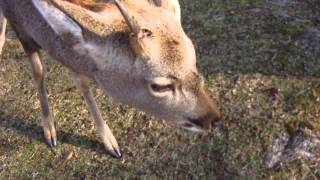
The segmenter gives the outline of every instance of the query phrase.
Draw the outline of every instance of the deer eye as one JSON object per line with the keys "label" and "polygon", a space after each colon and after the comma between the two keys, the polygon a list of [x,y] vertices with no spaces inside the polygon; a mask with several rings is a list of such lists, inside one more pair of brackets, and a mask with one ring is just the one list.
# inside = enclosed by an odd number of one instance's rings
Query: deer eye
{"label": "deer eye", "polygon": [[149,80],[148,87],[148,89],[150,93],[152,96],[161,98],[166,97],[170,97],[175,95],[176,91],[176,85],[171,78],[165,77],[159,77],[155,78],[151,79],[153,80]]}
{"label": "deer eye", "polygon": [[151,85],[152,92],[153,91],[156,93],[162,93],[170,91],[173,92],[175,91],[175,88],[173,84],[164,85],[152,84]]}

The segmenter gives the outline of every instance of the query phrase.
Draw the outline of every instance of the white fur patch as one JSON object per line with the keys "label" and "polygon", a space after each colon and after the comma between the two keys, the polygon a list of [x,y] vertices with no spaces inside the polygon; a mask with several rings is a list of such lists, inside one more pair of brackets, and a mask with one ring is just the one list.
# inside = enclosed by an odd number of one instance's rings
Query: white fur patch
{"label": "white fur patch", "polygon": [[121,70],[123,74],[125,70],[129,71],[132,68],[128,58],[125,52],[119,48],[115,48],[107,42],[103,45],[98,45],[92,42],[83,42],[78,44],[77,44],[73,47],[74,49],[82,54],[88,54],[95,62],[100,70],[103,70],[107,69],[111,71],[114,70],[118,71]]}
{"label": "white fur patch", "polygon": [[62,35],[60,34],[70,33],[77,37],[82,37],[82,31],[81,29],[72,19],[62,12],[57,8],[45,1],[41,0],[32,0],[33,3],[36,8],[41,14],[51,27],[57,34]]}
{"label": "white fur patch", "polygon": [[193,132],[199,133],[203,133],[204,131],[203,130],[196,127],[184,127],[183,125],[183,128]]}

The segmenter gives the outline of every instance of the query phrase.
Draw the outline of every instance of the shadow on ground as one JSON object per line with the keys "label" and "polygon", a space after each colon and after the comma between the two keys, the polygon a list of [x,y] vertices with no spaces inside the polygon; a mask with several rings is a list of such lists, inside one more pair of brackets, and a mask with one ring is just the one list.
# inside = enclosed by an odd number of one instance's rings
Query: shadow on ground
{"label": "shadow on ground", "polygon": [[[5,129],[9,128],[10,129],[14,131],[17,135],[20,135],[36,141],[39,143],[44,143],[45,145],[45,139],[43,135],[42,126],[39,125],[35,123],[31,123],[31,122],[35,122],[38,120],[33,120],[19,119],[15,117],[8,115],[3,112],[0,111],[0,126]],[[103,144],[96,140],[93,140],[87,137],[73,133],[74,132],[68,132],[61,130],[57,130],[58,142],[58,147],[60,143],[64,143],[72,145],[78,147],[83,148],[94,151],[101,154],[106,154],[106,151],[104,149]],[[3,141],[5,141],[4,138]],[[50,148],[49,145],[48,148]]]}

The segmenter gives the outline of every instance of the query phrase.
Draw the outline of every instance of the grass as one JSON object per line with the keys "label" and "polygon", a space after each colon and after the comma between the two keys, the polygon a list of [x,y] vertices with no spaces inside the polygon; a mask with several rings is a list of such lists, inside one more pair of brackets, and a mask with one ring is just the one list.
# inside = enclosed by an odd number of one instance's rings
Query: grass
{"label": "grass", "polygon": [[[49,98],[58,131],[58,147],[52,151],[45,143],[39,123],[40,108],[26,56],[12,31],[8,31],[8,39],[0,63],[0,179],[88,179],[101,178],[131,179],[135,178],[148,179],[164,178],[170,179],[320,179],[320,163],[307,161],[303,159],[284,163],[273,169],[267,169],[263,163],[266,152],[274,138],[288,132],[293,132],[302,124],[307,123],[314,127],[314,131],[320,131],[320,71],[319,50],[300,46],[299,42],[307,28],[314,26],[320,28],[315,19],[320,16],[320,3],[312,0],[299,1],[283,6],[256,0],[201,0],[197,1],[181,0],[184,28],[195,42],[198,54],[198,66],[206,77],[209,91],[213,98],[217,100],[223,115],[223,128],[206,136],[198,135],[174,128],[160,120],[155,120],[132,108],[114,102],[97,89],[93,90],[104,118],[112,129],[122,149],[124,156],[121,160],[115,159],[106,154],[93,129],[93,124],[80,94],[76,91],[64,91],[72,84],[67,70],[44,54],[42,59],[46,67]],[[63,158],[67,152],[74,152],[73,157],[66,162]]]}

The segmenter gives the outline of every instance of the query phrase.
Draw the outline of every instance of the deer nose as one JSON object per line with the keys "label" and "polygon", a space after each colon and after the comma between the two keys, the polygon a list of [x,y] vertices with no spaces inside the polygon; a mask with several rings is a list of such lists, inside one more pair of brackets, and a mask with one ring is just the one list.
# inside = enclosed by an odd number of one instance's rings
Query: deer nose
{"label": "deer nose", "polygon": [[199,118],[188,118],[189,121],[194,124],[206,130],[210,130],[212,127],[215,128],[219,127],[221,124],[220,120],[220,116],[216,116],[212,114],[208,114]]}
{"label": "deer nose", "polygon": [[217,118],[213,120],[212,123],[212,127],[215,128],[219,128],[222,124],[221,119],[219,118]]}

